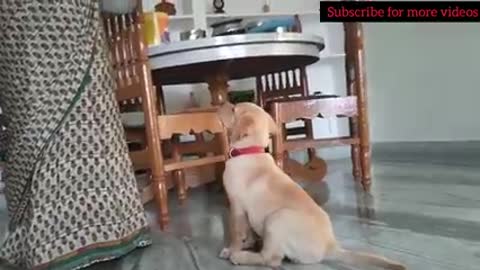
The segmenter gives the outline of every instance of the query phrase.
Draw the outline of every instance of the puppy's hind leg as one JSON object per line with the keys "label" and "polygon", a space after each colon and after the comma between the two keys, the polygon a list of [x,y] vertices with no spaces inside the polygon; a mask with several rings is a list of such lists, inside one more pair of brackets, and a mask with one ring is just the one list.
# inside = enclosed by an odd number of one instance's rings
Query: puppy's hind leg
{"label": "puppy's hind leg", "polygon": [[284,256],[279,248],[279,244],[275,242],[275,238],[270,234],[266,233],[264,236],[264,245],[261,252],[241,251],[233,252],[230,257],[231,262],[236,265],[257,265],[262,266],[277,267],[281,265]]}
{"label": "puppy's hind leg", "polygon": [[282,248],[282,234],[281,236],[282,231],[277,229],[276,223],[282,222],[277,213],[274,213],[267,218],[265,222],[264,228],[263,239],[263,247],[260,253],[255,252],[245,251],[241,251],[233,252],[230,257],[231,262],[236,265],[256,265],[273,267],[277,267],[281,265],[284,255]]}
{"label": "puppy's hind leg", "polygon": [[249,228],[246,233],[245,237],[243,240],[243,248],[241,249],[250,249],[255,247],[257,243],[257,237],[254,231],[250,228]]}

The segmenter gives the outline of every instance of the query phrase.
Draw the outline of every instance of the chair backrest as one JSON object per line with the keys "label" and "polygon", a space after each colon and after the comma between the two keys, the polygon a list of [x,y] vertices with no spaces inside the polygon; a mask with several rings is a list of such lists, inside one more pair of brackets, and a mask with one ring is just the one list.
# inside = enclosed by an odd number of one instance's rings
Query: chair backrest
{"label": "chair backrest", "polygon": [[[189,168],[224,162],[228,156],[228,142],[227,133],[217,113],[218,112],[200,112],[196,113],[185,113],[165,115],[158,116],[158,122],[159,136],[161,140],[168,140],[172,139],[176,142],[172,146],[172,158],[165,162],[164,171],[176,171]],[[199,153],[195,151],[186,150],[191,144],[178,143],[180,135],[198,134],[207,131],[215,135],[217,143],[209,144],[209,152],[215,155],[206,155],[200,154],[198,158],[185,160],[182,159],[182,153]],[[182,151],[182,145],[187,147]],[[205,153],[203,150],[199,152]]]}
{"label": "chair backrest", "polygon": [[[291,97],[308,95],[308,82],[305,67],[298,68],[275,73],[264,74],[256,77],[257,98],[259,106],[264,107],[265,109],[266,104],[275,99],[283,99]],[[298,15],[295,15],[295,25],[290,29],[294,32],[302,32],[302,27]]]}
{"label": "chair backrest", "polygon": [[308,95],[308,87],[305,68],[299,68],[297,69],[289,70],[276,73],[271,73],[259,76],[256,79],[257,94],[258,102],[261,107],[265,107],[267,103],[273,100],[299,96],[304,96]]}
{"label": "chair backrest", "polygon": [[357,98],[354,96],[347,96],[349,97],[337,98],[321,98],[305,100],[301,98],[297,100],[293,99],[289,102],[280,102],[282,103],[274,102],[272,104],[272,112],[276,123],[280,125],[283,124],[293,122],[299,119],[313,119],[320,116],[324,118],[342,116],[351,117],[357,115]]}
{"label": "chair backrest", "polygon": [[174,135],[188,135],[193,133],[197,134],[202,132],[207,131],[213,134],[223,133],[226,134],[224,127],[218,116],[216,112],[201,112],[197,113],[187,113],[166,115],[162,115],[158,116],[160,139],[165,140],[170,139]]}
{"label": "chair backrest", "polygon": [[138,5],[137,9],[131,13],[118,15],[104,12],[102,15],[104,24],[106,39],[109,47],[110,57],[112,62],[117,89],[116,96],[122,111],[136,110],[141,106],[142,92],[145,88],[147,83],[151,84],[150,77],[145,75],[145,68],[148,61],[143,31],[143,18],[141,5]]}

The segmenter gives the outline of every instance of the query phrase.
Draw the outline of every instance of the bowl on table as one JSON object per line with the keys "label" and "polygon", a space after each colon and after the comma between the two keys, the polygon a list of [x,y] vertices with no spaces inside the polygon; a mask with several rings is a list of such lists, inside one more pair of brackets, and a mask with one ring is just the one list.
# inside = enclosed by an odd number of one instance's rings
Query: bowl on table
{"label": "bowl on table", "polygon": [[194,40],[204,38],[206,37],[206,31],[201,29],[191,29],[193,30],[185,31],[180,33],[180,39],[181,41],[190,40]]}
{"label": "bowl on table", "polygon": [[218,22],[211,25],[213,29],[212,36],[221,36],[237,34],[245,33],[245,28],[242,24],[243,19],[239,18],[240,19],[234,19]]}

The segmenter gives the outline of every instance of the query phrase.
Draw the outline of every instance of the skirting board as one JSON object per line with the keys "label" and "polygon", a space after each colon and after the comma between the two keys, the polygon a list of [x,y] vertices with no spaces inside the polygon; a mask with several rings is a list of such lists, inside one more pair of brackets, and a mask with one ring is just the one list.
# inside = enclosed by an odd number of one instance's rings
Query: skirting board
{"label": "skirting board", "polygon": [[426,160],[430,163],[434,164],[436,163],[443,164],[447,163],[452,165],[465,166],[478,166],[480,163],[480,141],[451,141],[449,142],[395,142],[375,143],[373,146],[373,151],[372,155],[374,160],[402,162],[412,162],[412,156],[414,156],[416,161]]}
{"label": "skirting board", "polygon": [[[317,156],[325,160],[335,160],[349,158],[350,156],[350,147],[348,146],[340,146],[342,147],[337,147],[321,148],[317,149]],[[290,154],[290,157],[304,164],[307,160],[307,152],[305,151],[299,151]]]}

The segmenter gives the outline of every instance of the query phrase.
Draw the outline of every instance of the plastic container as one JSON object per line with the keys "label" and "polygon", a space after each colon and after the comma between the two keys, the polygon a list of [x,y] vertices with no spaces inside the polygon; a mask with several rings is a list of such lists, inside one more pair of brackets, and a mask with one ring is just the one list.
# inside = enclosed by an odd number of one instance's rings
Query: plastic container
{"label": "plastic container", "polygon": [[158,45],[165,42],[169,42],[169,35],[168,30],[169,18],[168,14],[161,12],[144,12],[144,18],[145,26],[144,24],[145,38],[145,42],[150,46],[154,45]]}

